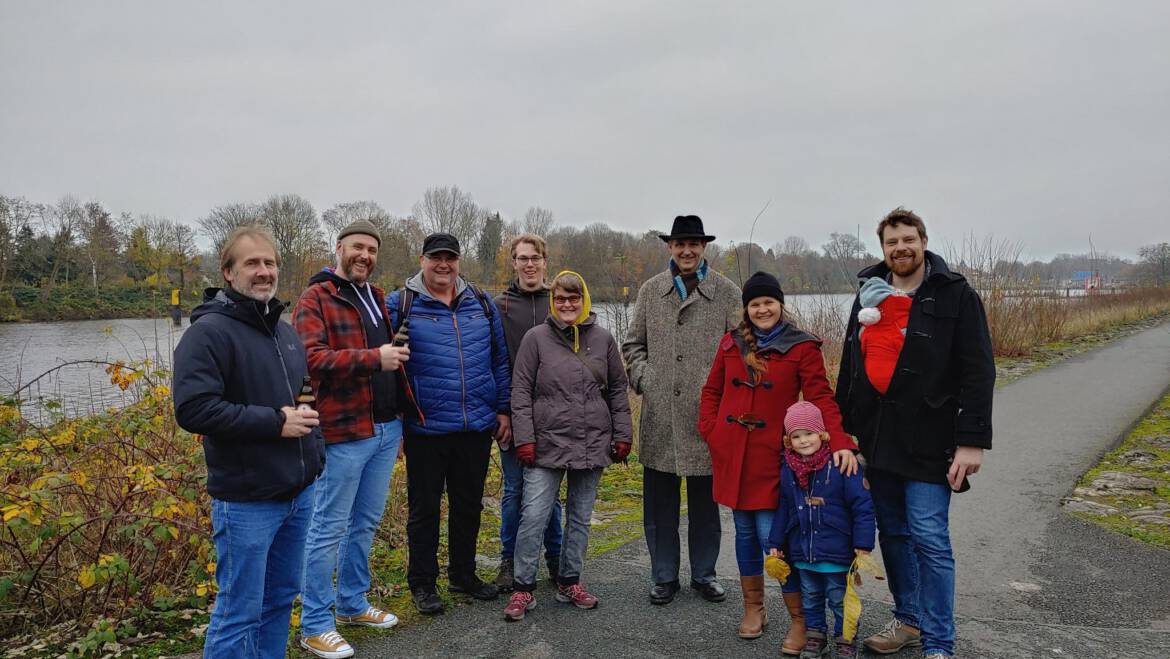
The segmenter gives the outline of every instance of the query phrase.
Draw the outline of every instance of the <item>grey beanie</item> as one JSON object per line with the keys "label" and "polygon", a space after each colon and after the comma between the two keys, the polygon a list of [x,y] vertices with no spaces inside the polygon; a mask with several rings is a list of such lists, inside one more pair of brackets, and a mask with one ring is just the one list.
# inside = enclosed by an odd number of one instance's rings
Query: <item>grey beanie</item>
{"label": "grey beanie", "polygon": [[372,222],[363,219],[359,219],[346,226],[338,235],[337,240],[340,241],[347,236],[354,234],[364,234],[372,236],[378,243],[380,248],[381,237],[376,226]]}

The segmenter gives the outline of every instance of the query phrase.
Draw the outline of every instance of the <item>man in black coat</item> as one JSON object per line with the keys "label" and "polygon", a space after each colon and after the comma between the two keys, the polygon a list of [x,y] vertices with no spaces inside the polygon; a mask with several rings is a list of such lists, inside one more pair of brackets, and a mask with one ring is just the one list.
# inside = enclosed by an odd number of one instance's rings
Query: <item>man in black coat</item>
{"label": "man in black coat", "polygon": [[314,483],[323,468],[325,454],[316,411],[299,407],[294,399],[308,373],[304,346],[293,328],[279,317],[286,306],[274,297],[278,281],[278,258],[271,234],[257,227],[244,227],[234,232],[224,245],[219,261],[226,284],[222,289],[209,288],[174,353],[174,399],[176,420],[182,428],[203,436],[213,536],[217,554],[217,601],[205,636],[204,657],[250,656],[285,657],[293,601],[300,591],[306,535],[314,501]]}
{"label": "man in black coat", "polygon": [[995,367],[986,316],[980,298],[963,276],[950,270],[942,258],[927,250],[927,233],[921,217],[900,207],[885,217],[877,226],[885,261],[859,272],[859,279],[880,278],[912,298],[903,343],[887,387],[881,393],[870,380],[861,338],[864,327],[859,323],[860,295],[854,303],[846,334],[836,396],[843,415],[845,429],[858,438],[867,466],[879,531],[879,541],[895,605],[894,618],[882,632],[863,640],[870,650],[888,655],[904,647],[921,645],[926,657],[950,657],[954,651],[954,561],[949,537],[948,514],[951,493],[968,489],[967,477],[979,472],[983,450],[991,448],[991,422]]}

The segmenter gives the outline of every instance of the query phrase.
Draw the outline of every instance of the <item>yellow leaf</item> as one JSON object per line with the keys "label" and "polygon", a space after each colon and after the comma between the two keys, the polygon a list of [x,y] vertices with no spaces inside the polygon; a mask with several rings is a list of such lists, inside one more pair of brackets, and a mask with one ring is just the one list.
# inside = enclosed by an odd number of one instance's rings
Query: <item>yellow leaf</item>
{"label": "yellow leaf", "polygon": [[82,588],[87,589],[93,586],[96,582],[96,575],[93,566],[87,566],[80,571],[78,577],[78,581]]}
{"label": "yellow leaf", "polygon": [[3,521],[7,522],[19,516],[22,512],[21,507],[15,504],[7,506],[3,510]]}
{"label": "yellow leaf", "polygon": [[764,564],[765,570],[768,575],[776,579],[782,584],[786,583],[791,571],[789,565],[783,560],[770,555],[765,557]]}
{"label": "yellow leaf", "polygon": [[208,590],[206,584],[198,584],[195,591],[197,596],[202,597],[206,595]]}
{"label": "yellow leaf", "polygon": [[83,487],[87,482],[88,478],[85,472],[81,471],[75,471],[70,474],[74,482],[79,486]]}
{"label": "yellow leaf", "polygon": [[179,529],[173,526],[167,528],[168,533],[170,534],[173,539],[178,539],[179,535]]}
{"label": "yellow leaf", "polygon": [[206,566],[206,570],[210,576],[215,574],[217,565],[216,562],[209,562]]}
{"label": "yellow leaf", "polygon": [[884,579],[884,573],[869,553],[858,555],[851,566],[846,578],[847,587],[843,605],[843,622],[842,635],[845,640],[851,642],[856,634],[861,611],[861,602],[857,590],[861,583],[861,573],[863,572],[879,580]]}

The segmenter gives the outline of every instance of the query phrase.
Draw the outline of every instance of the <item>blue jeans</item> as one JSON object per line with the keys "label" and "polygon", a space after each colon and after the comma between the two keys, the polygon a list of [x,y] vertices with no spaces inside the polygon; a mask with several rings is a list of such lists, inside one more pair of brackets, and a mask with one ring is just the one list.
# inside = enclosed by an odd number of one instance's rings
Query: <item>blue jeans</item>
{"label": "blue jeans", "polygon": [[603,469],[554,469],[534,467],[524,469],[524,483],[525,493],[515,555],[514,586],[516,590],[531,592],[535,586],[541,535],[547,524],[552,509],[556,507],[562,479],[567,479],[566,515],[567,519],[564,548],[561,556],[558,583],[566,586],[579,583],[587,548],[592,514]]}
{"label": "blue jeans", "polygon": [[205,638],[204,659],[235,657],[274,659],[285,657],[293,602],[299,591],[305,540],[315,493],[315,484],[310,484],[294,500],[234,502],[211,499],[211,518],[217,557],[216,578],[218,593]]}
{"label": "blue jeans", "polygon": [[[501,509],[500,531],[501,557],[504,561],[512,559],[515,553],[516,540],[520,523],[524,480],[523,467],[516,458],[514,448],[499,451],[504,482]],[[563,537],[562,528],[562,511],[558,500],[554,506],[543,539],[546,558],[551,560],[560,556]]]}
{"label": "blue jeans", "polygon": [[895,604],[894,616],[903,623],[920,629],[924,655],[938,651],[950,657],[954,652],[955,629],[954,620],[955,565],[949,535],[948,516],[951,491],[948,485],[909,480],[874,470],[868,472],[879,535],[879,540],[889,586]]}
{"label": "blue jeans", "polygon": [[[763,575],[764,553],[767,546],[774,514],[772,510],[744,510],[732,509],[735,528],[735,552],[740,575],[744,577]],[[798,570],[792,570],[787,580],[781,586],[783,593],[801,592]]]}
{"label": "blue jeans", "polygon": [[795,570],[792,572],[800,574],[800,585],[805,622],[808,629],[827,634],[828,627],[825,613],[827,604],[834,616],[833,639],[842,637],[843,621],[843,604],[846,591],[846,572],[824,573],[811,570]]}
{"label": "blue jeans", "polygon": [[366,597],[370,584],[368,560],[375,532],[381,520],[386,504],[391,476],[397,457],[402,434],[402,422],[396,420],[376,424],[374,437],[326,445],[325,469],[317,483],[317,494],[305,549],[302,600],[301,632],[305,636],[315,636],[335,629],[334,608],[337,615],[354,615],[364,612],[370,605]]}

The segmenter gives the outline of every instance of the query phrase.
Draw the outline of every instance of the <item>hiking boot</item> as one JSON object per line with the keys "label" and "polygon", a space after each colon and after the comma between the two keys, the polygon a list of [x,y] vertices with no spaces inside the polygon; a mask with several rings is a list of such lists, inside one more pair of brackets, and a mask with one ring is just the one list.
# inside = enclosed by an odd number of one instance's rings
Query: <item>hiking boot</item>
{"label": "hiking boot", "polygon": [[510,559],[501,559],[498,575],[494,582],[499,592],[510,592],[513,590],[514,572],[514,560]]}
{"label": "hiking boot", "polygon": [[599,602],[598,598],[587,591],[579,584],[559,585],[555,597],[557,601],[565,603],[572,603],[577,607],[583,609],[592,609],[597,607]]}
{"label": "hiking boot", "polygon": [[835,640],[836,659],[855,659],[858,655],[858,651],[854,643],[850,641],[845,641],[842,637]]}
{"label": "hiking boot", "polygon": [[353,615],[336,615],[336,621],[342,624],[367,626],[384,629],[394,627],[398,622],[398,618],[393,614],[388,612],[384,612],[370,605],[364,612]]}
{"label": "hiking boot", "polygon": [[675,596],[679,591],[680,587],[677,581],[655,584],[651,589],[649,593],[650,602],[655,605],[663,605],[671,603]]}
{"label": "hiking boot", "polygon": [[905,624],[895,618],[890,621],[881,631],[863,640],[863,644],[871,651],[880,654],[893,654],[906,647],[916,647],[921,645],[920,632],[917,628]]}
{"label": "hiking boot", "polygon": [[419,612],[423,614],[430,615],[438,614],[444,611],[445,606],[438,594],[435,585],[424,585],[412,588],[412,598],[415,605]]}
{"label": "hiking boot", "polygon": [[476,599],[486,601],[498,599],[499,591],[495,585],[486,583],[481,580],[476,576],[473,575],[469,577],[457,580],[453,579],[449,582],[448,591],[454,593],[462,593],[470,596]]}
{"label": "hiking boot", "polygon": [[548,569],[550,581],[555,585],[558,585],[559,575],[560,556],[546,556],[546,564]]}
{"label": "hiking boot", "polygon": [[825,634],[814,630],[809,630],[806,634],[806,642],[804,647],[799,656],[802,659],[819,659],[828,655],[829,649]]}
{"label": "hiking boot", "polygon": [[301,637],[299,643],[302,648],[314,655],[326,659],[345,659],[354,655],[354,649],[335,631],[329,631],[324,633],[308,637]]}
{"label": "hiking boot", "polygon": [[513,592],[506,607],[503,612],[505,620],[510,621],[517,621],[522,620],[527,612],[536,608],[536,603],[534,595],[530,592],[516,590],[518,591]]}

